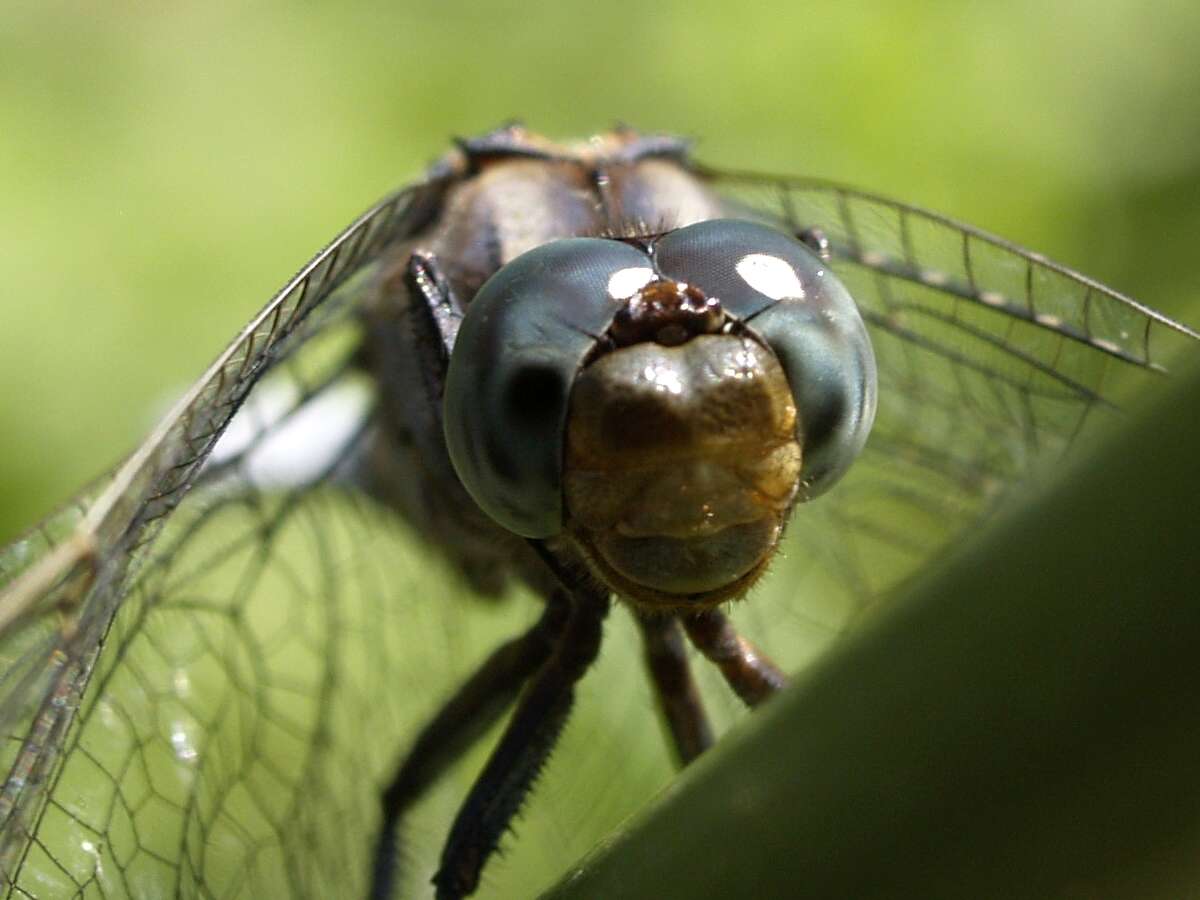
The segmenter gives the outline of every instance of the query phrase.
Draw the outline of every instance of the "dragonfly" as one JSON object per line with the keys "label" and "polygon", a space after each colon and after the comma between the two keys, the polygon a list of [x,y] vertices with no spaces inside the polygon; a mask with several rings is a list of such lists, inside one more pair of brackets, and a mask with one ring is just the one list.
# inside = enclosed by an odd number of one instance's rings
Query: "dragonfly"
{"label": "dragonfly", "polygon": [[[765,701],[904,579],[932,562],[1138,392],[1150,389],[1172,355],[1197,351],[1198,332],[1083,275],[981,230],[909,204],[818,179],[717,171],[692,160],[686,141],[622,127],[570,144],[510,124],[456,144],[424,177],[372,205],[282,287],[126,460],[0,552],[0,877],[9,897],[516,896],[548,881],[756,705]],[[562,820],[571,791],[589,793],[586,819]],[[656,714],[666,741],[644,739]]]}

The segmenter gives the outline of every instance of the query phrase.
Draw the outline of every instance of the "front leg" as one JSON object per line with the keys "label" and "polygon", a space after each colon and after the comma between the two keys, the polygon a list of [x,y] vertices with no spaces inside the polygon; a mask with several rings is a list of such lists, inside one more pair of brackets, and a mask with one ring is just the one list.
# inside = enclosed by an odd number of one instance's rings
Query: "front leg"
{"label": "front leg", "polygon": [[551,656],[526,687],[500,741],[457,814],[433,880],[438,900],[457,900],[472,893],[478,885],[481,870],[542,769],[565,724],[573,701],[575,685],[596,659],[600,647],[602,623],[609,609],[609,596],[606,590],[590,585],[576,586],[571,592],[572,610]]}
{"label": "front leg", "polygon": [[673,616],[658,616],[635,612],[634,616],[642,631],[645,661],[659,705],[673,742],[678,762],[683,766],[689,763],[712,745],[714,739],[699,690],[692,676],[677,618]]}
{"label": "front leg", "polygon": [[787,677],[774,663],[738,634],[733,625],[725,615],[714,609],[681,618],[690,640],[704,656],[717,666],[734,692],[749,706],[755,706],[773,695],[786,685]]}
{"label": "front leg", "polygon": [[440,350],[440,364],[436,368],[443,377],[450,357],[463,316],[463,306],[455,294],[449,279],[434,254],[420,249],[413,251],[406,266],[405,279],[413,302],[412,313],[419,319],[418,332],[437,339],[433,342]]}
{"label": "front leg", "polygon": [[370,893],[371,900],[390,900],[398,873],[398,833],[402,816],[421,796],[425,790],[510,708],[523,686],[545,663],[558,644],[571,607],[564,591],[551,595],[540,620],[524,634],[498,648],[454,694],[422,730],[382,795],[382,820],[375,850]]}

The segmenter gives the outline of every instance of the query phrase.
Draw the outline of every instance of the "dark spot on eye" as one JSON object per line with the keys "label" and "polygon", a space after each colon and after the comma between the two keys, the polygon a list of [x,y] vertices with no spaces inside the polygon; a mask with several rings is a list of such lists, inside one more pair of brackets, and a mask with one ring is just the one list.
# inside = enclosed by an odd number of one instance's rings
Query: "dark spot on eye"
{"label": "dark spot on eye", "polygon": [[491,470],[499,479],[510,484],[516,482],[520,473],[515,461],[509,452],[510,448],[502,436],[488,432],[484,438],[484,449],[487,462],[486,468]]}
{"label": "dark spot on eye", "polygon": [[803,429],[805,449],[806,454],[817,451],[831,439],[840,427],[845,417],[846,397],[842,392],[832,392],[826,401],[815,408],[807,411],[803,421]]}
{"label": "dark spot on eye", "polygon": [[531,365],[522,366],[509,381],[505,394],[504,405],[506,413],[516,428],[522,429],[542,427],[556,420],[562,411],[565,388],[561,374],[551,366]]}

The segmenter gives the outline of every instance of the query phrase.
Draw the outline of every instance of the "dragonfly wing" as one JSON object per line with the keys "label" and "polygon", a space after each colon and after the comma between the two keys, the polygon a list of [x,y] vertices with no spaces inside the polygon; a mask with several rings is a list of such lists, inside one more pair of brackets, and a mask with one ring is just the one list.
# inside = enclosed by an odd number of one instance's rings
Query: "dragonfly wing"
{"label": "dragonfly wing", "polygon": [[[65,743],[79,730],[74,726],[118,611],[140,590],[154,569],[155,547],[169,518],[199,480],[218,481],[222,470],[232,471],[239,455],[231,450],[227,459],[210,462],[213,451],[248,394],[265,374],[286,369],[295,386],[293,405],[300,406],[313,392],[323,393],[322,377],[309,373],[299,380],[293,364],[298,357],[337,360],[337,349],[296,353],[317,338],[324,345],[336,345],[373,264],[385,249],[408,236],[428,219],[443,187],[436,179],[392,194],[360,216],[311,261],[258,313],[124,464],[34,530],[0,552],[0,656],[6,673],[0,681],[0,721],[7,739],[0,761],[6,774],[0,793],[0,879],[12,886],[30,849],[48,788],[59,775]],[[327,371],[324,381],[338,381]]]}

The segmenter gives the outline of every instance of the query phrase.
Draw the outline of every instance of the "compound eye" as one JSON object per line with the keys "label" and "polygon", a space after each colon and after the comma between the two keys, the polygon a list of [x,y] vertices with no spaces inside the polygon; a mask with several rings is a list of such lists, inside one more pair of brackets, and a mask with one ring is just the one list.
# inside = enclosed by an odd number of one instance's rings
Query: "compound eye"
{"label": "compound eye", "polygon": [[784,368],[797,410],[797,437],[802,447],[801,499],[811,499],[826,490],[844,474],[863,447],[873,423],[876,406],[876,364],[866,328],[850,294],[821,258],[797,239],[765,225],[741,220],[712,220],[682,228],[663,237],[654,245],[655,264],[664,275],[697,287],[706,295],[717,298],[725,311],[739,318],[772,349]]}
{"label": "compound eye", "polygon": [[699,223],[670,232],[655,243],[653,253],[656,265],[664,275],[697,286],[705,295],[718,298],[725,311],[745,321],[783,299],[803,299],[816,288],[826,266],[807,248],[789,235],[755,222],[719,219]]}
{"label": "compound eye", "polygon": [[566,418],[571,386],[586,357],[627,299],[655,277],[648,257],[634,247],[611,240],[580,238],[556,241],[531,250],[499,269],[480,289],[467,307],[450,359],[443,403],[444,431],[451,460],[464,487],[487,514],[510,531],[529,538],[546,538],[561,532],[563,517],[562,480]]}

